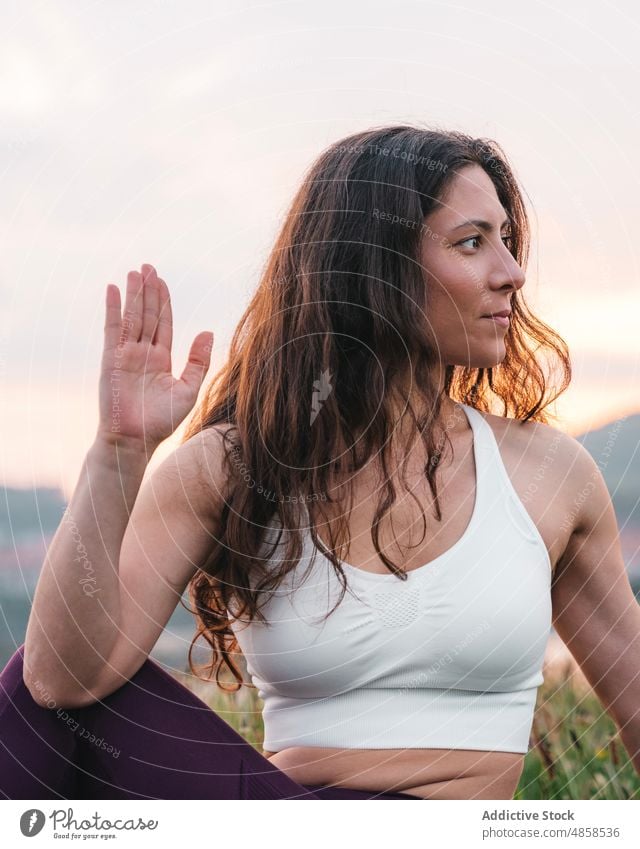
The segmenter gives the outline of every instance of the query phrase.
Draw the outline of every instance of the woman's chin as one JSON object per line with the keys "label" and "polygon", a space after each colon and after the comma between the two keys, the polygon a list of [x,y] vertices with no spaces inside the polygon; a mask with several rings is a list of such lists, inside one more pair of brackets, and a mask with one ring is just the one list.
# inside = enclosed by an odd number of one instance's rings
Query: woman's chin
{"label": "woman's chin", "polygon": [[500,343],[497,350],[490,352],[485,351],[474,356],[470,356],[466,361],[461,358],[450,364],[460,366],[467,369],[480,368],[490,368],[495,367],[502,363],[506,356],[506,349],[504,345]]}

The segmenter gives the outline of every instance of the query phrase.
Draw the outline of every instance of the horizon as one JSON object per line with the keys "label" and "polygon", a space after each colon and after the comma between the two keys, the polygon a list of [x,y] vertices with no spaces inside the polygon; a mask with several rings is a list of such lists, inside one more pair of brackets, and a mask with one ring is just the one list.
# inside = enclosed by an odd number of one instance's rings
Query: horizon
{"label": "horizon", "polygon": [[[635,416],[640,416],[640,405],[632,405],[627,410],[621,409],[612,415],[608,411],[599,419],[594,419],[591,426],[587,428],[576,427],[573,431],[567,430],[563,431],[577,439],[585,434],[599,430],[620,420]],[[59,490],[68,504],[72,496],[75,483],[63,485],[60,481],[56,480],[49,482],[45,480],[36,483],[28,484],[19,481],[15,482],[4,479],[1,489],[50,489]],[[159,465],[165,457],[169,455],[178,446],[181,433],[184,429],[184,422],[176,432],[158,447],[151,458],[145,474],[147,474]],[[73,480],[70,476],[67,480]],[[552,422],[552,426],[557,426]]]}

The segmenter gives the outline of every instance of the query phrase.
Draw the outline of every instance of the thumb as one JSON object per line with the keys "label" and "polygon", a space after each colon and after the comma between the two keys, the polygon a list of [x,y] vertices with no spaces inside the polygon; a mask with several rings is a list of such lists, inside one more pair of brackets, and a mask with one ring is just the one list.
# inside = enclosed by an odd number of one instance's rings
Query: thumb
{"label": "thumb", "polygon": [[209,367],[213,342],[213,333],[210,331],[203,331],[196,336],[191,346],[188,357],[187,362],[180,378],[183,382],[193,388],[198,389],[203,381]]}

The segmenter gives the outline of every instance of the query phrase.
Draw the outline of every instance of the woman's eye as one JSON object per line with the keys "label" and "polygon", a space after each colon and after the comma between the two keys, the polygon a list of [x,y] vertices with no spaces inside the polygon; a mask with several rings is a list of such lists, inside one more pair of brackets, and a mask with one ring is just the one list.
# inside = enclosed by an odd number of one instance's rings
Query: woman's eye
{"label": "woman's eye", "polygon": [[473,242],[474,241],[478,242],[482,239],[481,238],[480,236],[474,236],[466,239],[458,243],[460,245],[465,245],[469,242]]}
{"label": "woman's eye", "polygon": [[[480,242],[483,238],[479,235],[475,235],[464,240],[458,243],[458,245],[465,245],[470,242]],[[512,245],[512,237],[510,234],[502,237],[503,242],[509,249]]]}

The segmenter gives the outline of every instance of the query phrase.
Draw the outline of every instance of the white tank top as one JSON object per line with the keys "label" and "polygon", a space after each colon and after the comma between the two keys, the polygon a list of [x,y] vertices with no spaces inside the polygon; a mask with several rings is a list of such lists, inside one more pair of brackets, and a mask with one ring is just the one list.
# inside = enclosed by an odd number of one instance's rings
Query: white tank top
{"label": "white tank top", "polygon": [[[472,518],[461,538],[448,550],[425,565],[410,571],[405,582],[389,574],[374,573],[343,563],[349,589],[332,615],[322,620],[339,598],[340,585],[330,560],[314,545],[306,529],[303,557],[262,608],[269,624],[232,620],[232,627],[247,663],[247,669],[264,703],[264,750],[275,752],[291,746],[372,749],[401,748],[438,748],[526,752],[551,624],[551,563],[545,543],[507,475],[492,428],[477,410],[461,403],[472,429],[477,488]],[[277,521],[268,528],[264,541],[277,540]],[[284,556],[284,532],[278,547]]]}

